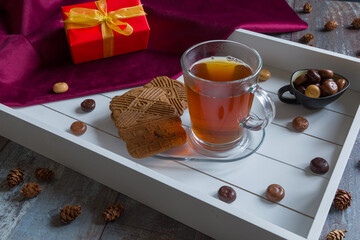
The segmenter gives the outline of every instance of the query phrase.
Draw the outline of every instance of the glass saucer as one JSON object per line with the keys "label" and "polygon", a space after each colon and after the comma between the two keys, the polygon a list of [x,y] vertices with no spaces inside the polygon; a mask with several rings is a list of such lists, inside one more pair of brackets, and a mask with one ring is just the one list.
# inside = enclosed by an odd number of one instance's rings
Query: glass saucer
{"label": "glass saucer", "polygon": [[159,158],[166,159],[178,160],[191,161],[216,162],[228,162],[240,160],[249,156],[258,150],[262,143],[264,139],[265,135],[265,130],[255,131],[246,130],[246,134],[248,135],[249,143],[248,147],[244,150],[239,148],[237,153],[236,151],[237,147],[231,150],[235,153],[228,157],[209,157],[200,153],[194,149],[191,145],[189,137],[191,131],[190,124],[190,120],[189,116],[188,111],[185,111],[182,117],[182,124],[188,135],[188,138],[186,143],[180,146],[173,148],[161,153],[154,156]]}

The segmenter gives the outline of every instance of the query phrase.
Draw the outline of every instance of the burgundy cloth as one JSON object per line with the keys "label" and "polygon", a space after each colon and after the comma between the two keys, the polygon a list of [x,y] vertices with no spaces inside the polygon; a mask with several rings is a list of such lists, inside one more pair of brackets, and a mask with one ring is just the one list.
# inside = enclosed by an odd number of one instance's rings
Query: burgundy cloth
{"label": "burgundy cloth", "polygon": [[[73,64],[67,44],[61,13],[61,6],[79,4],[89,0],[0,0],[0,102],[8,106],[25,106],[66,99],[142,85],[148,82],[153,78],[160,75],[175,76],[181,73],[180,60],[181,55],[187,48],[196,43],[208,40],[227,38],[237,27],[263,33],[286,32],[307,29],[307,24],[300,19],[284,0],[146,0],[142,1],[151,30],[148,49],[131,53],[79,64]],[[52,85],[57,82],[68,82],[69,90],[62,94],[52,94]]]}

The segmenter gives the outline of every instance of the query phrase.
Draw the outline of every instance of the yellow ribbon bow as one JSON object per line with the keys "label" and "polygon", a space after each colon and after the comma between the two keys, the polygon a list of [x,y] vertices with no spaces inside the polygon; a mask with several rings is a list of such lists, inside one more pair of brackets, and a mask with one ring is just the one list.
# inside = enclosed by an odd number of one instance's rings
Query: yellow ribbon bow
{"label": "yellow ribbon bow", "polygon": [[[85,28],[94,27],[101,24],[101,30],[103,41],[103,58],[113,56],[114,50],[114,38],[113,31],[117,32],[120,34],[127,36],[131,35],[133,33],[133,29],[131,25],[125,22],[120,21],[119,19],[124,19],[136,17],[146,15],[141,4],[133,7],[122,8],[115,11],[107,12],[107,7],[106,0],[100,0],[95,2],[97,9],[79,8],[72,8],[69,13],[65,13],[68,18],[64,21],[67,29]],[[127,25],[123,30],[118,26],[120,25]]]}

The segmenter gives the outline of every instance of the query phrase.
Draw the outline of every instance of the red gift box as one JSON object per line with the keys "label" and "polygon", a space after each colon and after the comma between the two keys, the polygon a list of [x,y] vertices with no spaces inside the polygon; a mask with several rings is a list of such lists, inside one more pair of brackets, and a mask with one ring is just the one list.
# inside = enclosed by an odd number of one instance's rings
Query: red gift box
{"label": "red gift box", "polygon": [[[142,11],[142,6],[140,0],[100,0],[100,1],[62,7],[65,27],[68,43],[74,63],[79,63],[131,52],[146,49],[148,41],[150,28],[144,13],[138,13]],[[69,22],[70,19],[76,19],[76,17],[70,18],[69,16],[71,10],[81,14],[81,18],[87,21],[85,25]],[[91,15],[86,11],[96,12],[96,14]],[[110,19],[110,24],[104,23]],[[119,32],[112,30],[113,29],[119,29]],[[116,11],[117,15],[112,14]]]}

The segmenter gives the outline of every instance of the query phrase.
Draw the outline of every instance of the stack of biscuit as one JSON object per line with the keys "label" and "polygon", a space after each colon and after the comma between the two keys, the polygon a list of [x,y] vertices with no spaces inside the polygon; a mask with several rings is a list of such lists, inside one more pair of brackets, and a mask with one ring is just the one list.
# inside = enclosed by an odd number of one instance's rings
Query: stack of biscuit
{"label": "stack of biscuit", "polygon": [[165,76],[155,77],[148,85],[133,89],[120,96],[115,96],[110,103],[111,117],[117,127],[120,138],[126,142],[126,147],[130,155],[135,158],[143,158],[151,156],[171,148],[185,143],[187,137],[180,118],[187,106],[186,95],[184,85],[180,82]]}

